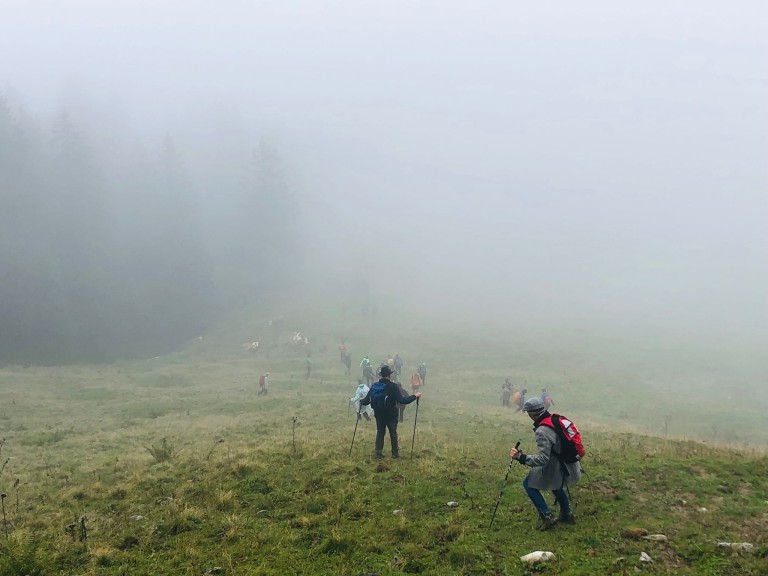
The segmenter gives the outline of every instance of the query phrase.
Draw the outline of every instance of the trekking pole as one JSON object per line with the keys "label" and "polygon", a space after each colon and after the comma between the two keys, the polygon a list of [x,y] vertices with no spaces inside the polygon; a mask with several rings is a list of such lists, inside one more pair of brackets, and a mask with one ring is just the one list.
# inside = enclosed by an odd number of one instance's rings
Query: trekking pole
{"label": "trekking pole", "polygon": [[419,402],[419,398],[416,399],[417,405],[414,421],[414,428],[413,432],[412,445],[410,458],[412,461],[415,439],[416,429],[416,425],[418,416]]}
{"label": "trekking pole", "polygon": [[293,420],[292,441],[292,447],[294,454],[295,452],[295,429],[296,423],[298,419],[296,416],[293,416]]}
{"label": "trekking pole", "polygon": [[349,416],[351,404],[351,400],[348,399],[348,407],[347,416]]}
{"label": "trekking pole", "polygon": [[[508,467],[501,487],[500,492],[495,505],[489,525],[489,529],[492,527],[496,513],[506,487],[508,476],[514,464],[515,460],[510,459]],[[519,448],[520,442],[519,440],[515,445],[515,449]]]}
{"label": "trekking pole", "polygon": [[351,457],[352,450],[354,443],[357,428],[360,418],[360,412],[357,412],[356,422],[355,424],[351,445],[350,444],[349,456]]}

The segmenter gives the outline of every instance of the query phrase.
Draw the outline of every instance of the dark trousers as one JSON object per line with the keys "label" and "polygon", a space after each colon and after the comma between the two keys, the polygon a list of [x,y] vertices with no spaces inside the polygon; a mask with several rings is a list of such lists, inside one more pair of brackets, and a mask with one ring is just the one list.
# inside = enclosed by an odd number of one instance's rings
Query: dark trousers
{"label": "dark trousers", "polygon": [[398,434],[397,432],[398,420],[398,412],[392,414],[388,413],[384,414],[375,413],[377,431],[375,445],[376,455],[380,456],[383,450],[385,433],[388,428],[390,440],[391,446],[392,456],[395,457],[399,456]]}
{"label": "dark trousers", "polygon": [[404,418],[404,413],[406,406],[401,404],[398,404],[399,416],[399,422],[402,423]]}

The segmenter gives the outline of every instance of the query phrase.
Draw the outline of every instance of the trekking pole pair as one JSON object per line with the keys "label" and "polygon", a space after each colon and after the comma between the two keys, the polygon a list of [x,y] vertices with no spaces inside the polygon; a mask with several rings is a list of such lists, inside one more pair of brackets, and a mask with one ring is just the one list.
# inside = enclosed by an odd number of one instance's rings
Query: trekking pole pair
{"label": "trekking pole pair", "polygon": [[[492,528],[496,513],[498,508],[507,484],[508,476],[513,466],[515,461],[514,459],[510,459],[508,467],[495,505],[489,525],[489,529]],[[515,446],[516,450],[522,442],[518,441]]]}

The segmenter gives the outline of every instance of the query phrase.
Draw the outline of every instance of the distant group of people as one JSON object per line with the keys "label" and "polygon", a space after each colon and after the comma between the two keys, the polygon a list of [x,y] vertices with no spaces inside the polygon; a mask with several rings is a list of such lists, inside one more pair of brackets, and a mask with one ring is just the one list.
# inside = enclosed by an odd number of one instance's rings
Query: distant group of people
{"label": "distant group of people", "polygon": [[[378,369],[374,369],[374,365],[369,356],[364,356],[359,365],[362,371],[363,380],[369,389],[381,374],[381,367],[386,366],[390,369],[390,375],[394,375],[394,382],[402,388],[402,385],[399,380],[404,366],[404,361],[398,353],[393,356],[390,353]],[[425,384],[427,372],[426,363],[422,362],[411,377],[410,384],[413,393],[418,392]],[[352,353],[343,339],[338,346],[339,361],[344,365],[346,375],[350,375],[352,366]],[[314,367],[314,363],[311,352],[307,350],[304,360],[304,373],[305,379],[311,379]],[[258,395],[266,395],[268,391],[268,372],[259,376],[259,390]],[[310,341],[300,332],[296,330],[290,340],[293,345],[306,345]]]}
{"label": "distant group of people", "polygon": [[[509,378],[506,378],[501,388],[502,392],[501,399],[501,405],[508,408],[513,405],[516,406],[515,413],[523,411],[527,397],[528,392],[527,388],[523,388],[517,391],[514,390],[514,385],[511,383]],[[550,393],[544,388],[542,388],[540,398],[548,410],[550,406],[554,406],[554,401]]]}

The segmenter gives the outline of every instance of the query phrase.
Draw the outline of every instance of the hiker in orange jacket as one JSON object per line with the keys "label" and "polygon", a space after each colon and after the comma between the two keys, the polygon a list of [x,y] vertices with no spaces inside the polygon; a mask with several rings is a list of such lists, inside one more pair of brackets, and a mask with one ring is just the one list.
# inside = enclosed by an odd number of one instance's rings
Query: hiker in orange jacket
{"label": "hiker in orange jacket", "polygon": [[422,383],[421,379],[418,373],[414,373],[411,377],[410,381],[410,385],[414,394],[419,391],[420,388]]}

